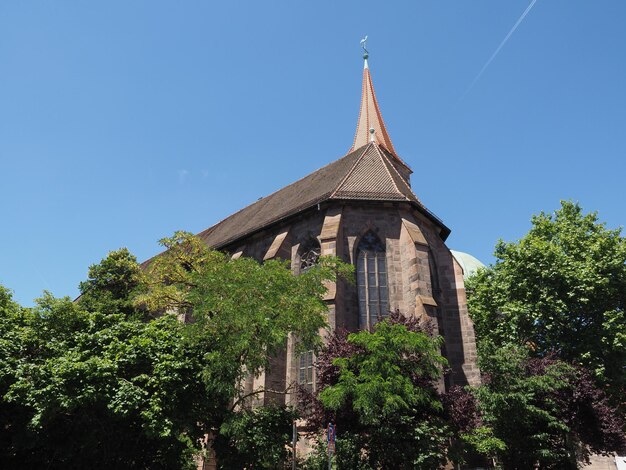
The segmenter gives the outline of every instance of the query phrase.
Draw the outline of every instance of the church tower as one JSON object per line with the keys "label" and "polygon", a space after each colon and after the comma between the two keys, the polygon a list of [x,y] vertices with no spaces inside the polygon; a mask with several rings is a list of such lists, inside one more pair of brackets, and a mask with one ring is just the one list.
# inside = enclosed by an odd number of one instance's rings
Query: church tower
{"label": "church tower", "polygon": [[[230,253],[232,257],[249,256],[261,261],[276,258],[290,260],[294,275],[309,268],[320,255],[334,255],[355,266],[356,278],[354,283],[340,281],[330,286],[325,298],[328,305],[328,322],[331,328],[345,328],[352,331],[371,327],[392,310],[430,322],[434,327],[434,333],[445,337],[443,351],[453,371],[446,377],[445,388],[455,384],[477,384],[479,380],[473,327],[468,315],[462,268],[444,243],[450,232],[443,222],[424,206],[411,188],[411,169],[397,154],[385,125],[375,93],[366,50],[365,52],[360,110],[352,148],[346,155],[230,216],[199,234],[209,246]],[[295,381],[311,389],[315,387],[314,357],[311,352],[296,356],[292,339],[283,354],[273,359],[271,368],[258,378],[250,378],[249,389],[262,387],[273,390],[282,390]],[[284,395],[259,395],[259,403],[285,402]],[[418,187],[423,174],[413,178]]]}

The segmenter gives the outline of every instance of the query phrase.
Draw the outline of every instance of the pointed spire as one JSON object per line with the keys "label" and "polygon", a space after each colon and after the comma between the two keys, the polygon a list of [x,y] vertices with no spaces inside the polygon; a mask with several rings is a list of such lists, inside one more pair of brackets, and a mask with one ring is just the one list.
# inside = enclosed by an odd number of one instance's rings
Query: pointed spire
{"label": "pointed spire", "polygon": [[395,156],[397,156],[390,138],[385,127],[383,119],[376,98],[369,68],[368,61],[369,54],[366,48],[367,35],[361,42],[364,52],[364,64],[361,101],[360,110],[355,137],[351,151],[355,150],[371,141],[378,143]]}

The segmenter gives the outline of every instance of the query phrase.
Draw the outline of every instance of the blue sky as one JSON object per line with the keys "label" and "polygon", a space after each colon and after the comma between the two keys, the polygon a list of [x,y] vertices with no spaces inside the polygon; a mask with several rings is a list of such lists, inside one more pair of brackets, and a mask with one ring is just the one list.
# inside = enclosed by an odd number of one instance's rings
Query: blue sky
{"label": "blue sky", "polygon": [[75,294],[89,267],[112,250],[126,245],[141,261],[160,251],[157,240],[179,229],[199,232],[242,207],[342,156],[352,144],[361,90],[362,59],[358,40],[369,34],[370,66],[381,109],[397,152],[414,169],[413,188],[420,199],[452,229],[448,245],[490,263],[497,239],[515,240],[528,231],[531,214],[557,209],[560,199],[577,199],[586,210],[597,210],[610,227],[622,226],[626,220],[624,188],[626,139],[626,1],[539,0],[471,89],[472,82],[530,2],[526,0],[305,2],[293,1],[167,2],[152,1],[62,2],[1,2],[0,13],[0,283],[13,290],[17,301],[27,306],[46,289],[58,296]]}

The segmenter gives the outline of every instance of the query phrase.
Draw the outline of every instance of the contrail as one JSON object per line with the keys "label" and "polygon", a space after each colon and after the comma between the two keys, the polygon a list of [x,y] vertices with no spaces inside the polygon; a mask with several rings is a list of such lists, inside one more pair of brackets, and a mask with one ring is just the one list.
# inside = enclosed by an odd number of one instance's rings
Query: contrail
{"label": "contrail", "polygon": [[531,10],[537,1],[538,0],[532,0],[528,6],[518,19],[511,29],[491,56],[474,79],[464,94],[464,95],[468,93],[478,81],[489,66],[512,35],[521,23]]}

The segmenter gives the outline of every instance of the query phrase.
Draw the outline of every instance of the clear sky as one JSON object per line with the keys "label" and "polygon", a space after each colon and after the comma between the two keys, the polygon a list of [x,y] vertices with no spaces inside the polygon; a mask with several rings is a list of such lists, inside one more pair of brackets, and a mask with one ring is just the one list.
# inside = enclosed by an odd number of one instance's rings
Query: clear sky
{"label": "clear sky", "polygon": [[412,187],[419,198],[453,230],[447,245],[490,263],[497,239],[515,240],[528,231],[531,214],[557,209],[560,199],[578,200],[586,210],[596,210],[611,228],[626,222],[624,183],[626,168],[626,2],[622,0],[538,0],[480,76],[475,79],[531,2],[526,0],[354,2],[250,1],[215,2],[111,1],[0,2],[0,283],[13,290],[17,301],[27,306],[46,289],[58,296],[75,296],[88,267],[116,248],[127,246],[141,261],[160,251],[157,240],[179,229],[199,232],[244,206],[344,155],[352,143],[360,100],[362,63],[359,39],[369,34],[370,66],[380,106],[396,150],[413,169]]}

